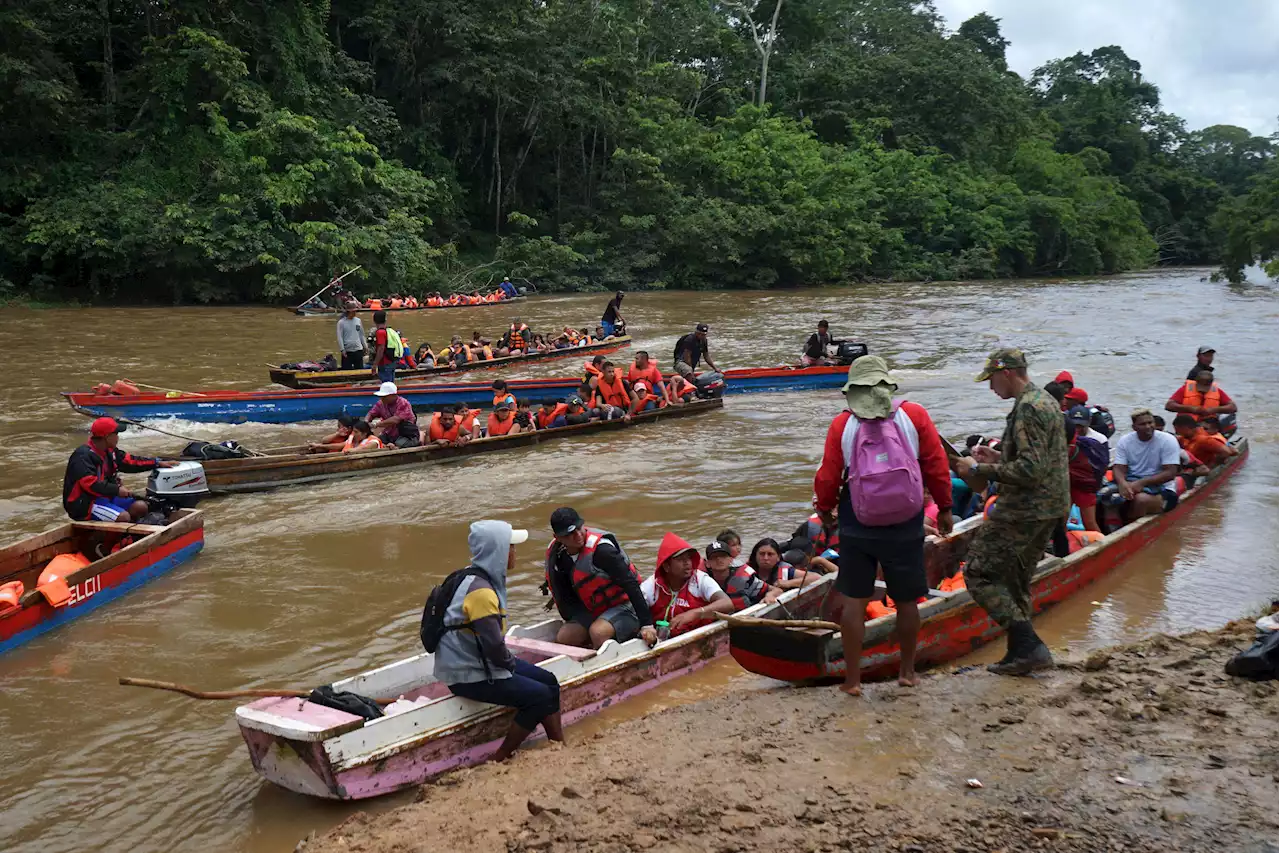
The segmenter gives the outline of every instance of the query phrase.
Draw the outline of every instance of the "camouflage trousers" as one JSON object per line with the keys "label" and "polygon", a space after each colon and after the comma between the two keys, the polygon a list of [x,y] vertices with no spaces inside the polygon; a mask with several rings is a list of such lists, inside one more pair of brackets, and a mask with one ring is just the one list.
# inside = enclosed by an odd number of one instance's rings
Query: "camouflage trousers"
{"label": "camouflage trousers", "polygon": [[1055,519],[1020,521],[986,521],[979,527],[969,548],[964,573],[966,587],[976,602],[1003,628],[1007,629],[1011,623],[1030,620],[1032,616],[1031,580],[1038,562],[1045,556],[1045,549],[1059,520]]}

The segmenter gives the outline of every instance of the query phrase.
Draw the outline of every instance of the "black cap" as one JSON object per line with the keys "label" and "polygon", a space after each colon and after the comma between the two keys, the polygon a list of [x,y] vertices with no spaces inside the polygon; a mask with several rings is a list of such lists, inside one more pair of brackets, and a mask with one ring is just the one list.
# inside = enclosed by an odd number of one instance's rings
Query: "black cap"
{"label": "black cap", "polygon": [[706,547],[705,556],[709,558],[716,554],[721,554],[730,555],[731,551],[727,545],[719,540],[714,540]]}
{"label": "black cap", "polygon": [[704,323],[700,323],[696,325],[696,332],[705,333],[709,331],[708,325]]}
{"label": "black cap", "polygon": [[582,527],[584,523],[582,518],[575,509],[568,507],[562,507],[557,509],[552,513],[550,521],[553,534],[557,536],[563,536],[574,532]]}

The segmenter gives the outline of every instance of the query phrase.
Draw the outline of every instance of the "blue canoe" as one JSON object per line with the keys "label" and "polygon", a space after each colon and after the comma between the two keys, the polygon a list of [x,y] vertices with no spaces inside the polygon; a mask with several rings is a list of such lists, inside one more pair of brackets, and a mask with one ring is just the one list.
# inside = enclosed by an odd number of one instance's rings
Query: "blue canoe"
{"label": "blue canoe", "polygon": [[[169,396],[162,394],[113,395],[67,392],[61,394],[75,410],[89,416],[125,417],[138,420],[175,419],[207,423],[287,423],[335,419],[342,414],[363,415],[374,402],[373,388],[357,386],[292,390],[242,391],[213,391]],[[847,366],[821,366],[804,368],[763,368],[731,369],[725,372],[726,394],[840,388],[847,374]],[[459,403],[486,408],[493,403],[492,382],[401,385],[399,391],[419,411],[428,411]],[[545,398],[561,398],[575,391],[581,382],[578,378],[508,380],[509,392],[536,401]]]}

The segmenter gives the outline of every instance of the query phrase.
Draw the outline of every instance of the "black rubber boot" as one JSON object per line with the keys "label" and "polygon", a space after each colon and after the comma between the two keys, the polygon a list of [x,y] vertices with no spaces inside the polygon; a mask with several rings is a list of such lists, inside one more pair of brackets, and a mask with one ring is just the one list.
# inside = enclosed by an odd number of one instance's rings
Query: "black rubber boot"
{"label": "black rubber boot", "polygon": [[1030,622],[1013,623],[1009,629],[1010,643],[1013,654],[1011,659],[989,666],[988,670],[996,674],[1020,676],[1053,667],[1053,658],[1048,648],[1036,634]]}

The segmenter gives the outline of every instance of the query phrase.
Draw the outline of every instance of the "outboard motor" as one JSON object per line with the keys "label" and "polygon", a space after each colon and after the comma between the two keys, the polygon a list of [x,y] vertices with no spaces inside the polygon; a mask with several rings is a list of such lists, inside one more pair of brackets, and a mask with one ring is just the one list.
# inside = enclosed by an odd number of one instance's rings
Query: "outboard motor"
{"label": "outboard motor", "polygon": [[1217,416],[1220,431],[1223,436],[1229,439],[1234,436],[1237,431],[1238,426],[1237,421],[1237,415],[1234,413],[1222,414]]}
{"label": "outboard motor", "polygon": [[722,397],[726,388],[726,383],[722,374],[714,372],[697,377],[699,381],[695,383],[696,390],[694,395],[698,399],[712,399]]}
{"label": "outboard motor", "polygon": [[202,464],[194,461],[182,461],[173,467],[154,469],[149,476],[146,489],[147,501],[153,511],[161,512],[166,515],[177,509],[193,509],[200,499],[210,494],[207,478]]}
{"label": "outboard motor", "polygon": [[850,365],[856,359],[868,354],[869,350],[866,344],[858,342],[840,340],[832,343],[837,344],[836,359],[838,365]]}

